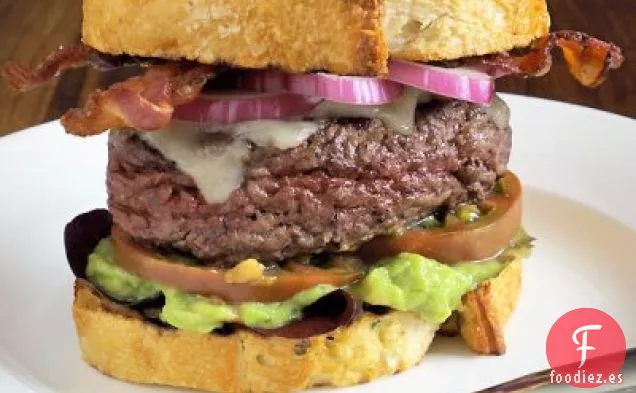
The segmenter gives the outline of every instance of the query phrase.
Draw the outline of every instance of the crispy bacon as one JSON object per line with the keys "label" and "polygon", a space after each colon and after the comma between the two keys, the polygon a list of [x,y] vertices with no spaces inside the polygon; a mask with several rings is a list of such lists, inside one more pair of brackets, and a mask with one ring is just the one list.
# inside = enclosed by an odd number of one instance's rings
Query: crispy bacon
{"label": "crispy bacon", "polygon": [[516,56],[506,52],[469,59],[466,62],[483,70],[496,77],[511,75],[518,75],[528,77],[536,77],[545,75],[550,69],[552,64],[551,52],[555,46],[562,50],[570,73],[583,85],[589,87],[596,87],[604,81],[609,71],[620,67],[624,59],[619,47],[611,43],[605,42],[580,32],[568,31],[559,31],[538,39],[532,44],[528,52],[522,55]]}
{"label": "crispy bacon", "polygon": [[30,68],[15,62],[8,62],[1,70],[2,75],[14,89],[20,92],[24,92],[39,86],[58,76],[63,72],[70,69],[89,66],[100,71],[106,71],[122,67],[137,66],[149,66],[155,64],[163,64],[168,61],[161,59],[137,57],[126,55],[110,55],[99,52],[88,46],[80,43],[65,46],[61,46],[51,53],[34,68]]}
{"label": "crispy bacon", "polygon": [[95,52],[93,49],[83,44],[75,44],[68,46],[62,46],[47,56],[36,68],[32,69],[15,62],[9,62],[2,68],[2,75],[15,90],[23,92],[40,85],[59,75],[63,71],[69,69],[82,67],[86,65],[91,57]]}
{"label": "crispy bacon", "polygon": [[169,124],[175,106],[184,104],[195,99],[207,81],[213,75],[212,66],[169,64],[149,67],[144,75],[131,78],[125,81],[114,84],[104,91],[99,90],[92,93],[83,108],[72,109],[63,116],[61,121],[67,132],[80,136],[86,136],[95,135],[110,129],[125,128],[132,128],[140,130],[154,130],[159,129]]}

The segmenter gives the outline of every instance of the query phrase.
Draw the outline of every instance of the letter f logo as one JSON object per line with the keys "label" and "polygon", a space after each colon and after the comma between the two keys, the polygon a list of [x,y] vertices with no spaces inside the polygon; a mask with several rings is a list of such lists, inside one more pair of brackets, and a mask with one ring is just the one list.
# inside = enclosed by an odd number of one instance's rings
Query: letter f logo
{"label": "letter f logo", "polygon": [[[600,330],[603,326],[599,324],[595,325],[588,325],[582,326],[575,330],[572,336],[572,339],[575,344],[580,345],[577,349],[577,351],[581,351],[581,362],[578,368],[581,368],[585,364],[587,357],[587,350],[594,350],[597,348],[587,345],[588,341],[588,331],[593,330]],[[577,337],[582,331],[582,338],[580,343]]]}

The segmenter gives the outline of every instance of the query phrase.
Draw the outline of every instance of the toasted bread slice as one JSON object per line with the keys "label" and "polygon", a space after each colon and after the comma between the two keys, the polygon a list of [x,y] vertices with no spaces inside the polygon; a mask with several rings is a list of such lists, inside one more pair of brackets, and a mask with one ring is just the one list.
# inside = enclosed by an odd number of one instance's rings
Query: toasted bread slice
{"label": "toasted bread slice", "polygon": [[462,301],[462,308],[459,314],[459,330],[462,338],[471,349],[482,354],[500,355],[505,353],[506,349],[504,332],[505,326],[517,303],[521,287],[521,279],[522,263],[519,259],[509,265],[499,276],[482,284],[479,288],[465,295]]}
{"label": "toasted bread slice", "polygon": [[529,256],[533,239],[529,237],[523,231],[518,247],[509,249],[503,257],[508,259],[508,264],[497,277],[484,282],[476,289],[464,295],[460,309],[440,327],[439,334],[449,336],[460,334],[468,346],[477,353],[495,355],[505,354],[506,348],[504,332],[507,321],[515,309],[520,295],[522,284],[522,267],[524,259]]}
{"label": "toasted bread slice", "polygon": [[190,388],[220,393],[256,392],[275,392],[280,393],[300,390],[314,386],[343,386],[361,383],[410,368],[421,361],[438,327],[424,321],[412,313],[395,311],[384,315],[365,313],[348,326],[344,326],[332,332],[306,339],[290,339],[274,337],[264,337],[247,330],[239,330],[228,336],[206,334],[163,328],[145,321],[139,314],[110,302],[83,281],[76,281],[73,314],[84,360],[103,373],[130,382],[165,385]]}
{"label": "toasted bread slice", "polygon": [[415,61],[451,60],[466,57],[506,51],[514,48],[527,46],[533,40],[548,33],[550,24],[550,19],[545,0],[386,0],[383,29],[391,57]]}
{"label": "toasted bread slice", "polygon": [[259,68],[273,66],[292,72],[322,71],[351,75],[383,75],[387,73],[389,57],[418,61],[446,60],[507,50],[528,45],[532,40],[547,33],[550,21],[545,0],[227,0],[83,0],[83,42],[105,53],[177,59],[183,58],[208,64],[225,63],[236,67]]}

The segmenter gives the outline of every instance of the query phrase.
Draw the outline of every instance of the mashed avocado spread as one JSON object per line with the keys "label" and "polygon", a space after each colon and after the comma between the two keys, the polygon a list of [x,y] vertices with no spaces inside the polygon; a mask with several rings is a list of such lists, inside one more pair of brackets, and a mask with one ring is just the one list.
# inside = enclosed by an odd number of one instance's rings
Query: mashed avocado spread
{"label": "mashed avocado spread", "polygon": [[435,323],[443,323],[459,305],[462,296],[477,286],[480,282],[495,276],[502,270],[503,264],[496,260],[465,263],[453,266],[445,265],[417,254],[407,253],[402,253],[394,257],[380,262],[376,267],[372,268],[363,280],[352,288],[355,295],[370,304],[388,306],[396,310],[417,312],[423,318]]}
{"label": "mashed avocado spread", "polygon": [[[507,250],[496,258],[484,261],[466,262],[450,266],[416,254],[404,253],[381,261],[369,270],[365,278],[348,289],[358,298],[369,304],[386,306],[399,310],[416,312],[423,318],[435,323],[443,323],[459,305],[463,295],[473,289],[481,282],[497,276],[507,263],[528,250],[528,245],[531,240],[521,229]],[[114,263],[110,239],[103,239],[89,258],[86,274],[90,281],[112,298],[133,303],[163,293],[166,302],[159,317],[165,322],[180,329],[202,332],[210,332],[228,322],[237,322],[253,328],[279,328],[301,317],[302,309],[338,288],[328,285],[319,285],[299,293],[286,301],[270,303],[249,302],[237,304],[227,304],[220,300],[183,292],[144,280],[126,271]]]}
{"label": "mashed avocado spread", "polygon": [[126,271],[114,263],[112,245],[110,239],[102,239],[90,256],[86,270],[86,275],[88,279],[100,289],[116,300],[128,302],[135,302],[154,297],[160,294],[160,290],[158,286],[137,276]]}
{"label": "mashed avocado spread", "polygon": [[164,288],[165,303],[160,316],[163,321],[180,329],[202,332],[208,332],[220,327],[227,322],[239,322],[249,327],[273,329],[283,326],[300,317],[303,308],[313,303],[322,297],[338,288],[328,285],[319,285],[299,293],[292,298],[283,302],[264,303],[248,302],[237,305],[230,305],[219,302],[215,302],[202,296],[184,293],[178,290],[168,288]]}

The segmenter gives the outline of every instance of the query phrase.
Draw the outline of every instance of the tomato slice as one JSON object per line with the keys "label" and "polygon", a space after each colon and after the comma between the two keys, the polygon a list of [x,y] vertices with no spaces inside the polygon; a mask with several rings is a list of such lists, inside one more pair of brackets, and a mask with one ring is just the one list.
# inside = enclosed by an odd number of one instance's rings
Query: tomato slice
{"label": "tomato slice", "polygon": [[427,229],[415,229],[403,235],[395,236],[378,236],[362,246],[359,251],[365,259],[376,261],[381,258],[393,256],[403,252],[411,252],[449,264],[466,261],[479,260],[491,257],[506,247],[521,224],[521,203],[522,187],[520,181],[513,173],[507,171],[500,180],[502,191],[494,194],[483,203],[480,207],[484,214],[476,221],[469,223],[456,220],[442,227]]}
{"label": "tomato slice", "polygon": [[297,293],[320,284],[328,284],[338,287],[343,287],[362,278],[364,271],[338,268],[332,269],[325,269],[295,266],[293,271],[278,270],[270,274],[266,274],[263,280],[249,283],[227,283],[224,271],[216,269],[192,266],[183,264],[151,251],[141,246],[128,237],[119,227],[113,225],[111,233],[115,262],[128,271],[148,280],[179,289],[186,292],[219,297],[229,302],[243,302],[247,301],[270,302],[287,300]]}

